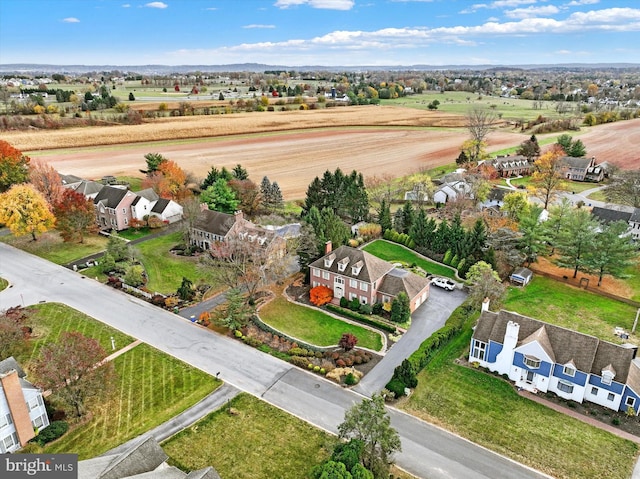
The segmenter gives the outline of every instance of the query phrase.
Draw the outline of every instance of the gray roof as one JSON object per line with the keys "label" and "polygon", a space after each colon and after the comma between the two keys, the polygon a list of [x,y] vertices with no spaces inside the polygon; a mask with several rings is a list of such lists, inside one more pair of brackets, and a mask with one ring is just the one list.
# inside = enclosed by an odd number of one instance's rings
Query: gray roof
{"label": "gray roof", "polygon": [[512,312],[502,311],[496,313],[484,311],[479,319],[473,335],[474,339],[486,342],[491,341],[502,344],[508,322],[512,321],[519,324],[518,346],[536,339],[545,349],[549,348],[552,357],[557,364],[567,364],[572,361],[578,370],[600,376],[604,368],[610,365],[615,371],[615,381],[625,383],[629,373],[630,364],[636,353],[636,349],[617,345],[599,339],[595,337],[557,326]]}
{"label": "gray roof", "polygon": [[146,199],[151,202],[158,200],[160,198],[158,194],[151,188],[147,188],[136,193],[137,195]]}
{"label": "gray roof", "polygon": [[492,187],[487,195],[487,199],[490,200],[499,201],[503,201],[505,195],[513,191],[510,190],[505,188]]}
{"label": "gray roof", "polygon": [[83,194],[85,196],[89,196],[100,192],[104,188],[103,184],[94,181],[88,180],[81,180],[80,182],[70,185],[70,186],[75,192]]}
{"label": "gray roof", "polygon": [[67,185],[73,183],[77,183],[84,180],[82,178],[74,175],[59,174],[61,175],[59,175],[63,185]]}
{"label": "gray roof", "polygon": [[592,208],[591,214],[604,223],[608,223],[617,221],[621,221],[629,222],[633,214],[633,212],[596,206]]}
{"label": "gray roof", "polygon": [[588,168],[591,164],[593,160],[592,158],[578,157],[574,157],[566,156],[561,158],[561,164],[568,167],[573,168],[579,168],[584,169]]}
{"label": "gray roof", "polygon": [[395,296],[401,292],[405,292],[411,300],[422,291],[426,287],[430,284],[429,280],[425,278],[408,271],[396,268],[393,268],[384,278],[382,283],[379,288],[380,292],[385,293],[391,296]]}
{"label": "gray roof", "polygon": [[524,267],[520,267],[513,271],[512,276],[517,276],[525,278],[530,278],[533,276],[533,272],[529,269]]}
{"label": "gray roof", "polygon": [[[310,264],[310,266],[329,271],[338,274],[358,279],[365,282],[372,283],[382,278],[393,269],[393,265],[370,254],[370,253],[347,246],[341,246],[335,250]],[[351,267],[360,261],[364,262],[359,274],[354,275]],[[336,257],[329,268],[325,268],[324,259],[332,255]],[[347,266],[343,272],[338,270],[338,264],[346,258],[349,260]]]}
{"label": "gray roof", "polygon": [[168,457],[153,437],[149,436],[144,436],[121,453],[99,456],[92,459],[80,461],[78,465],[78,479],[207,479],[220,479],[219,475],[211,466],[197,471],[193,471],[187,474],[174,467],[164,464]]}
{"label": "gray roof", "polygon": [[5,359],[0,362],[0,374],[6,374],[11,371],[14,370],[17,372],[19,377],[22,378],[26,377],[26,374],[19,364],[12,355],[11,357]]}
{"label": "gray roof", "polygon": [[97,195],[94,199],[94,204],[102,203],[105,207],[112,208],[116,208],[125,196],[128,190],[126,189],[109,186],[104,186]]}
{"label": "gray roof", "polygon": [[162,198],[159,198],[156,202],[151,210],[152,213],[162,213],[166,208],[170,202],[170,200]]}
{"label": "gray roof", "polygon": [[194,228],[218,235],[223,237],[226,236],[229,231],[236,221],[234,215],[228,214],[206,209],[201,211],[195,221]]}

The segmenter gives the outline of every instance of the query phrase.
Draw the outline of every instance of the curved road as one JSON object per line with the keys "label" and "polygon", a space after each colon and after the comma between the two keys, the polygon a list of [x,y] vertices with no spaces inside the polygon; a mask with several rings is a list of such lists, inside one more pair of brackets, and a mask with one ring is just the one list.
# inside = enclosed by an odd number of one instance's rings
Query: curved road
{"label": "curved road", "polygon": [[[252,394],[319,427],[335,433],[344,416],[345,411],[364,397],[354,392],[343,389],[324,379],[301,370],[232,339],[218,335],[195,325],[178,316],[42,259],[0,243],[0,276],[10,281],[10,287],[0,293],[0,309],[43,302],[58,302],[66,304],[211,374],[221,371],[221,378],[240,389]],[[431,479],[526,479],[547,477],[542,474],[394,409],[389,409],[393,425],[400,433],[403,451],[396,456],[397,464],[419,477]]]}

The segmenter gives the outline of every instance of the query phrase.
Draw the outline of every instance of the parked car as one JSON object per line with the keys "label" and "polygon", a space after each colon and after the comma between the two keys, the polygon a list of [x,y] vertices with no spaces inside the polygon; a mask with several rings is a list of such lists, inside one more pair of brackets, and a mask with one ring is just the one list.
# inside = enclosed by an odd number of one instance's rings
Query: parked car
{"label": "parked car", "polygon": [[455,283],[449,279],[446,278],[436,277],[431,280],[431,284],[444,289],[448,291],[453,291],[455,288]]}

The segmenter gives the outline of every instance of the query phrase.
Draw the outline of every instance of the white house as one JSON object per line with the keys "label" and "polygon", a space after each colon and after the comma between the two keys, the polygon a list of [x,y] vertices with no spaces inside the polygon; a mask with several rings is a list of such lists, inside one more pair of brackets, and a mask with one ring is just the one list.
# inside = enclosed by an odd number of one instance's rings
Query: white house
{"label": "white house", "polygon": [[433,202],[443,204],[449,201],[454,201],[459,198],[469,197],[471,192],[471,186],[466,182],[462,180],[457,181],[448,182],[441,185],[435,192],[433,196]]}

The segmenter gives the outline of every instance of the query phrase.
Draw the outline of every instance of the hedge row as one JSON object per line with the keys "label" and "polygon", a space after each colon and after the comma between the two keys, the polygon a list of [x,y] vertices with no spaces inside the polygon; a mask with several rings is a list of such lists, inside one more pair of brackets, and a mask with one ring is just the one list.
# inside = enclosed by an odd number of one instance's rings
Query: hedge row
{"label": "hedge row", "polygon": [[416,373],[422,370],[430,361],[434,355],[461,331],[467,320],[478,312],[468,304],[464,303],[455,309],[446,322],[444,326],[435,332],[421,344],[417,350],[409,356],[409,360],[415,368]]}
{"label": "hedge row", "polygon": [[383,330],[395,334],[396,330],[395,326],[379,321],[348,309],[342,308],[338,306],[331,304],[326,304],[327,309],[334,312],[347,317],[361,323],[369,325]]}

